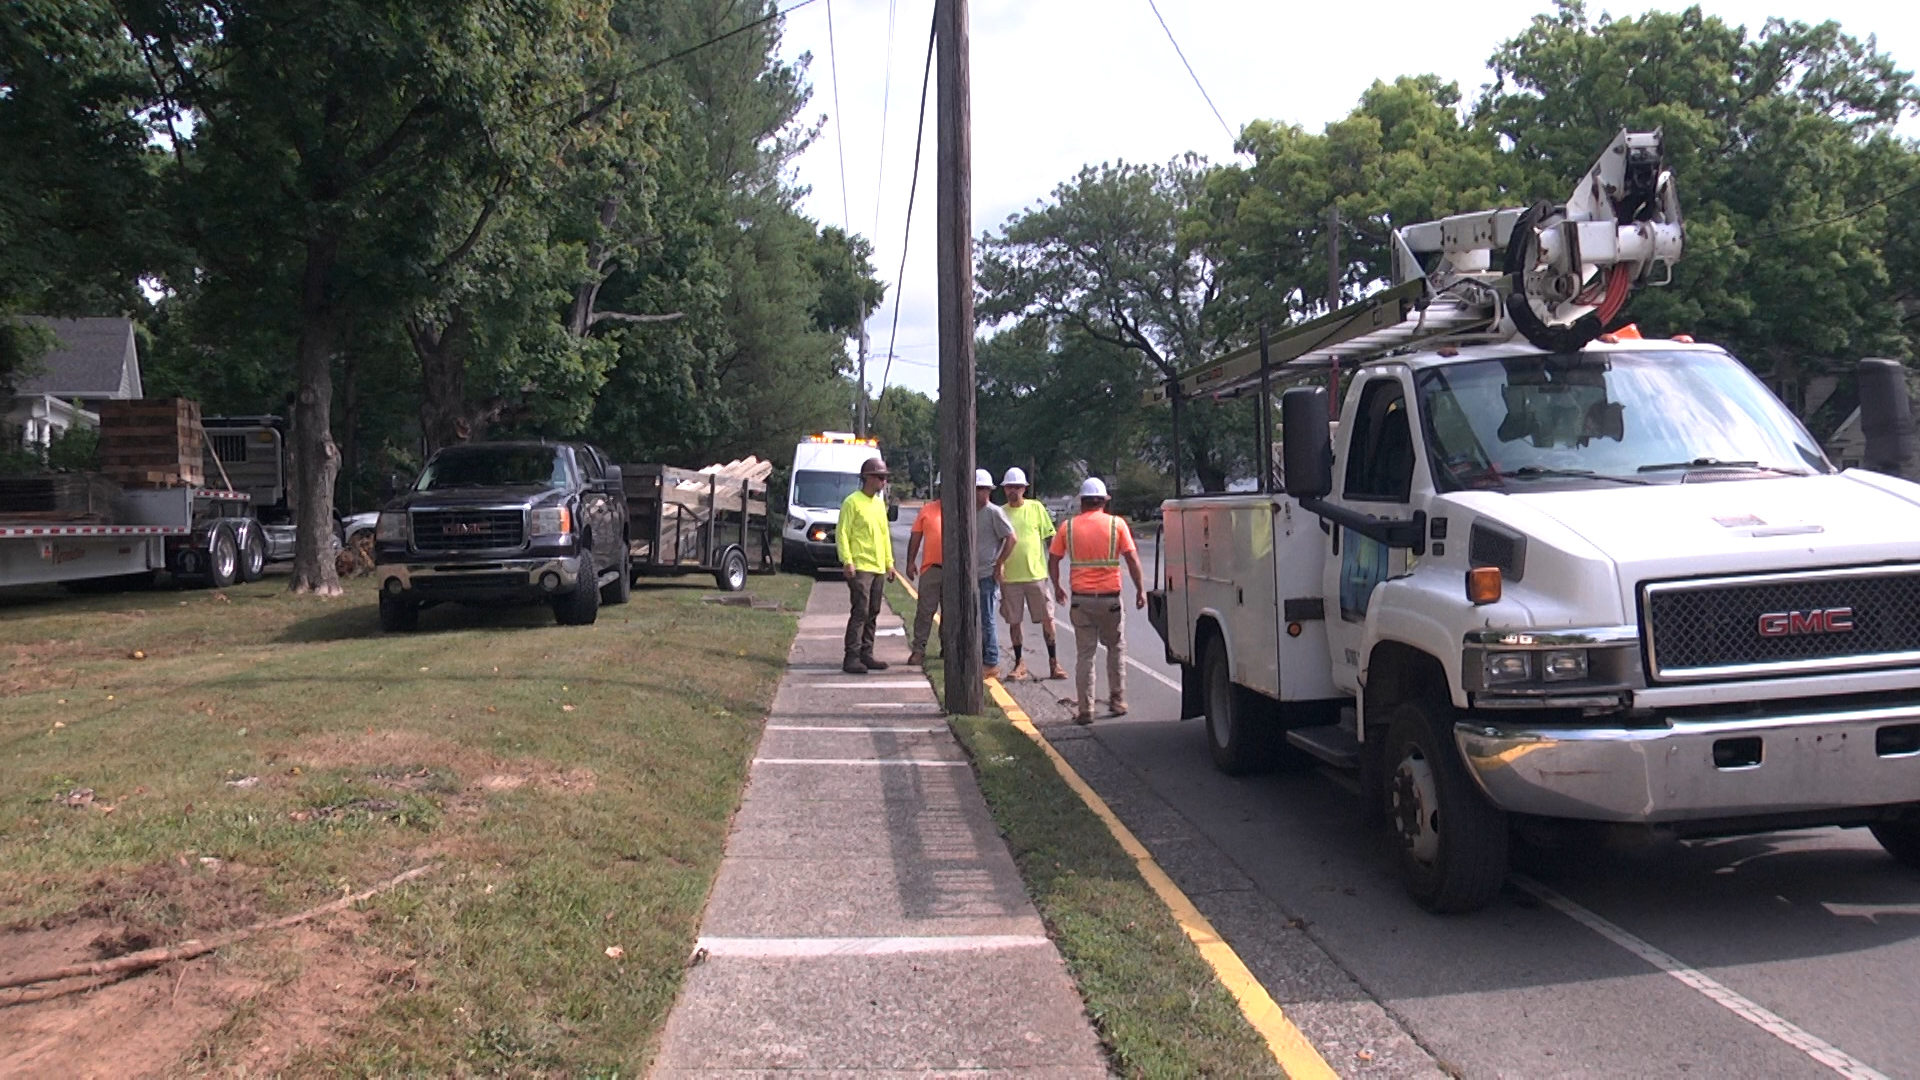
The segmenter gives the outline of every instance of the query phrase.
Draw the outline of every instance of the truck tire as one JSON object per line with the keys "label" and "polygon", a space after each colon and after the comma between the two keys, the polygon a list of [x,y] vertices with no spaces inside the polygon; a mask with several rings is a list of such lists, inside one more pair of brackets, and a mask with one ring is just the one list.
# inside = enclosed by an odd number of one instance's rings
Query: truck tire
{"label": "truck tire", "polygon": [[559,625],[578,626],[592,625],[596,621],[600,602],[600,591],[594,559],[590,549],[582,552],[580,559],[579,576],[573,589],[551,602],[556,621]]}
{"label": "truck tire", "polygon": [[617,560],[618,572],[617,579],[600,590],[600,604],[605,605],[617,605],[629,603],[633,584],[632,577],[631,550],[623,540]]}
{"label": "truck tire", "polygon": [[1250,699],[1253,693],[1231,683],[1225,645],[1216,639],[1207,647],[1201,665],[1205,722],[1209,748],[1215,767],[1228,776],[1250,775],[1272,767],[1275,728]]}
{"label": "truck tire", "polygon": [[1894,859],[1910,867],[1920,868],[1920,821],[1904,820],[1874,824],[1870,828],[1872,835]]}
{"label": "truck tire", "polygon": [[723,557],[719,568],[715,574],[716,583],[721,590],[728,592],[738,592],[744,589],[747,581],[748,573],[747,561],[744,553],[738,547],[729,549]]}
{"label": "truck tire", "polygon": [[221,589],[230,587],[240,580],[241,555],[239,545],[232,529],[222,526],[216,526],[209,535],[207,552],[209,562],[208,583],[212,588]]}
{"label": "truck tire", "polygon": [[252,583],[263,579],[267,560],[267,547],[264,534],[258,523],[248,522],[243,526],[240,548],[239,576],[243,582]]}
{"label": "truck tire", "polygon": [[379,621],[381,630],[390,633],[409,633],[418,630],[420,607],[416,602],[391,596],[382,591],[379,600]]}
{"label": "truck tire", "polygon": [[1485,906],[1501,889],[1508,871],[1509,829],[1505,813],[1487,801],[1475,785],[1451,740],[1451,709],[1418,699],[1399,703],[1390,715],[1386,745],[1386,813],[1399,841],[1402,876],[1409,894],[1423,909],[1440,914],[1470,912]]}

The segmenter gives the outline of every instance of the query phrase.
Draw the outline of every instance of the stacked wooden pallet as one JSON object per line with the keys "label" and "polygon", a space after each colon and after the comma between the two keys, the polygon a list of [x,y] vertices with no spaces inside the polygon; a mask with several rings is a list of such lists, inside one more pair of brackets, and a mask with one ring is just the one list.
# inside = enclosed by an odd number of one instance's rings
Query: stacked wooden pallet
{"label": "stacked wooden pallet", "polygon": [[[767,512],[766,481],[774,465],[751,456],[693,471],[650,464],[624,465],[622,470],[632,518],[633,555],[638,561],[668,563],[701,563],[710,557],[703,545],[707,527],[716,514],[736,523],[742,513],[752,518],[763,518]],[[657,554],[652,541],[657,527],[659,542]]]}
{"label": "stacked wooden pallet", "polygon": [[198,403],[184,398],[104,402],[100,408],[99,451],[102,474],[126,487],[200,486],[203,482],[204,435]]}

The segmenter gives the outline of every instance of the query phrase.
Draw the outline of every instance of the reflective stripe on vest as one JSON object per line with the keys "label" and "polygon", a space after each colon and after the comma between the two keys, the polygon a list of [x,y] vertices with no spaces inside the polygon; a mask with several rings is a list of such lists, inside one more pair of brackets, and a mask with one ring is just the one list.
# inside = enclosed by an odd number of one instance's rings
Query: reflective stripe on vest
{"label": "reflective stripe on vest", "polygon": [[1072,527],[1077,518],[1069,519],[1066,525],[1066,547],[1075,567],[1086,568],[1118,568],[1121,564],[1118,546],[1118,519],[1109,516],[1108,539],[1108,556],[1105,560],[1093,559],[1083,559],[1079,555],[1073,541]]}

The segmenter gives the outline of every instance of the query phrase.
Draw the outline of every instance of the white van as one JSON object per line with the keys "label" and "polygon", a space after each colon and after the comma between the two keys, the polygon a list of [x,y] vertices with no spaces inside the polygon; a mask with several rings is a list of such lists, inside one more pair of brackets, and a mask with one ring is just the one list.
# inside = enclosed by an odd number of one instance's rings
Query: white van
{"label": "white van", "polygon": [[[859,437],[848,432],[824,432],[809,436],[796,446],[791,474],[787,514],[783,530],[781,565],[784,571],[805,571],[838,566],[836,527],[840,505],[847,495],[860,489],[859,469],[870,459],[882,456],[876,439]],[[890,521],[897,512],[891,505],[889,511]]]}

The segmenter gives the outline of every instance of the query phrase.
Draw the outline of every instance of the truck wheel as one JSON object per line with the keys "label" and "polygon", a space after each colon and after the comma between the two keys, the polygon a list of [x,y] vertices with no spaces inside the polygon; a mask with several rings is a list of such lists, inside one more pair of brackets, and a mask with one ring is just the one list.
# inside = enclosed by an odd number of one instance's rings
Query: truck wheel
{"label": "truck wheel", "polygon": [[412,601],[394,597],[382,592],[379,598],[379,621],[382,631],[390,633],[405,633],[417,630],[420,610],[419,605]]}
{"label": "truck wheel", "polygon": [[596,621],[600,598],[600,591],[597,580],[597,572],[591,551],[586,549],[580,556],[579,576],[571,592],[555,599],[552,604],[556,622],[561,625],[578,626],[591,625]]}
{"label": "truck wheel", "polygon": [[1399,840],[1402,874],[1410,896],[1422,907],[1433,913],[1458,913],[1480,909],[1496,895],[1507,876],[1509,832],[1506,814],[1488,802],[1474,785],[1450,738],[1451,709],[1416,700],[1400,703],[1391,714],[1387,735],[1386,812]]}
{"label": "truck wheel", "polygon": [[623,540],[617,561],[619,573],[616,580],[603,588],[600,593],[600,604],[605,605],[617,605],[629,603],[632,589],[632,575],[631,550]]}
{"label": "truck wheel", "polygon": [[264,535],[257,523],[249,523],[244,529],[243,538],[240,544],[240,561],[239,565],[240,579],[248,583],[260,581],[264,576],[267,559],[267,549]]}
{"label": "truck wheel", "polygon": [[209,585],[214,588],[229,588],[240,579],[240,550],[232,530],[224,527],[216,527],[209,537]]}
{"label": "truck wheel", "polygon": [[1225,646],[1216,640],[1207,649],[1202,662],[1203,700],[1209,747],[1213,762],[1220,771],[1229,776],[1243,776],[1262,771],[1271,765],[1272,725],[1261,722],[1264,718],[1248,699],[1250,692],[1231,683]]}
{"label": "truck wheel", "polygon": [[1920,821],[1904,820],[1892,822],[1884,822],[1872,825],[1869,829],[1875,838],[1894,859],[1910,867],[1920,868]]}
{"label": "truck wheel", "polygon": [[732,548],[727,551],[715,576],[718,587],[727,592],[738,592],[744,589],[747,581],[748,573],[747,561],[743,552],[737,548]]}

